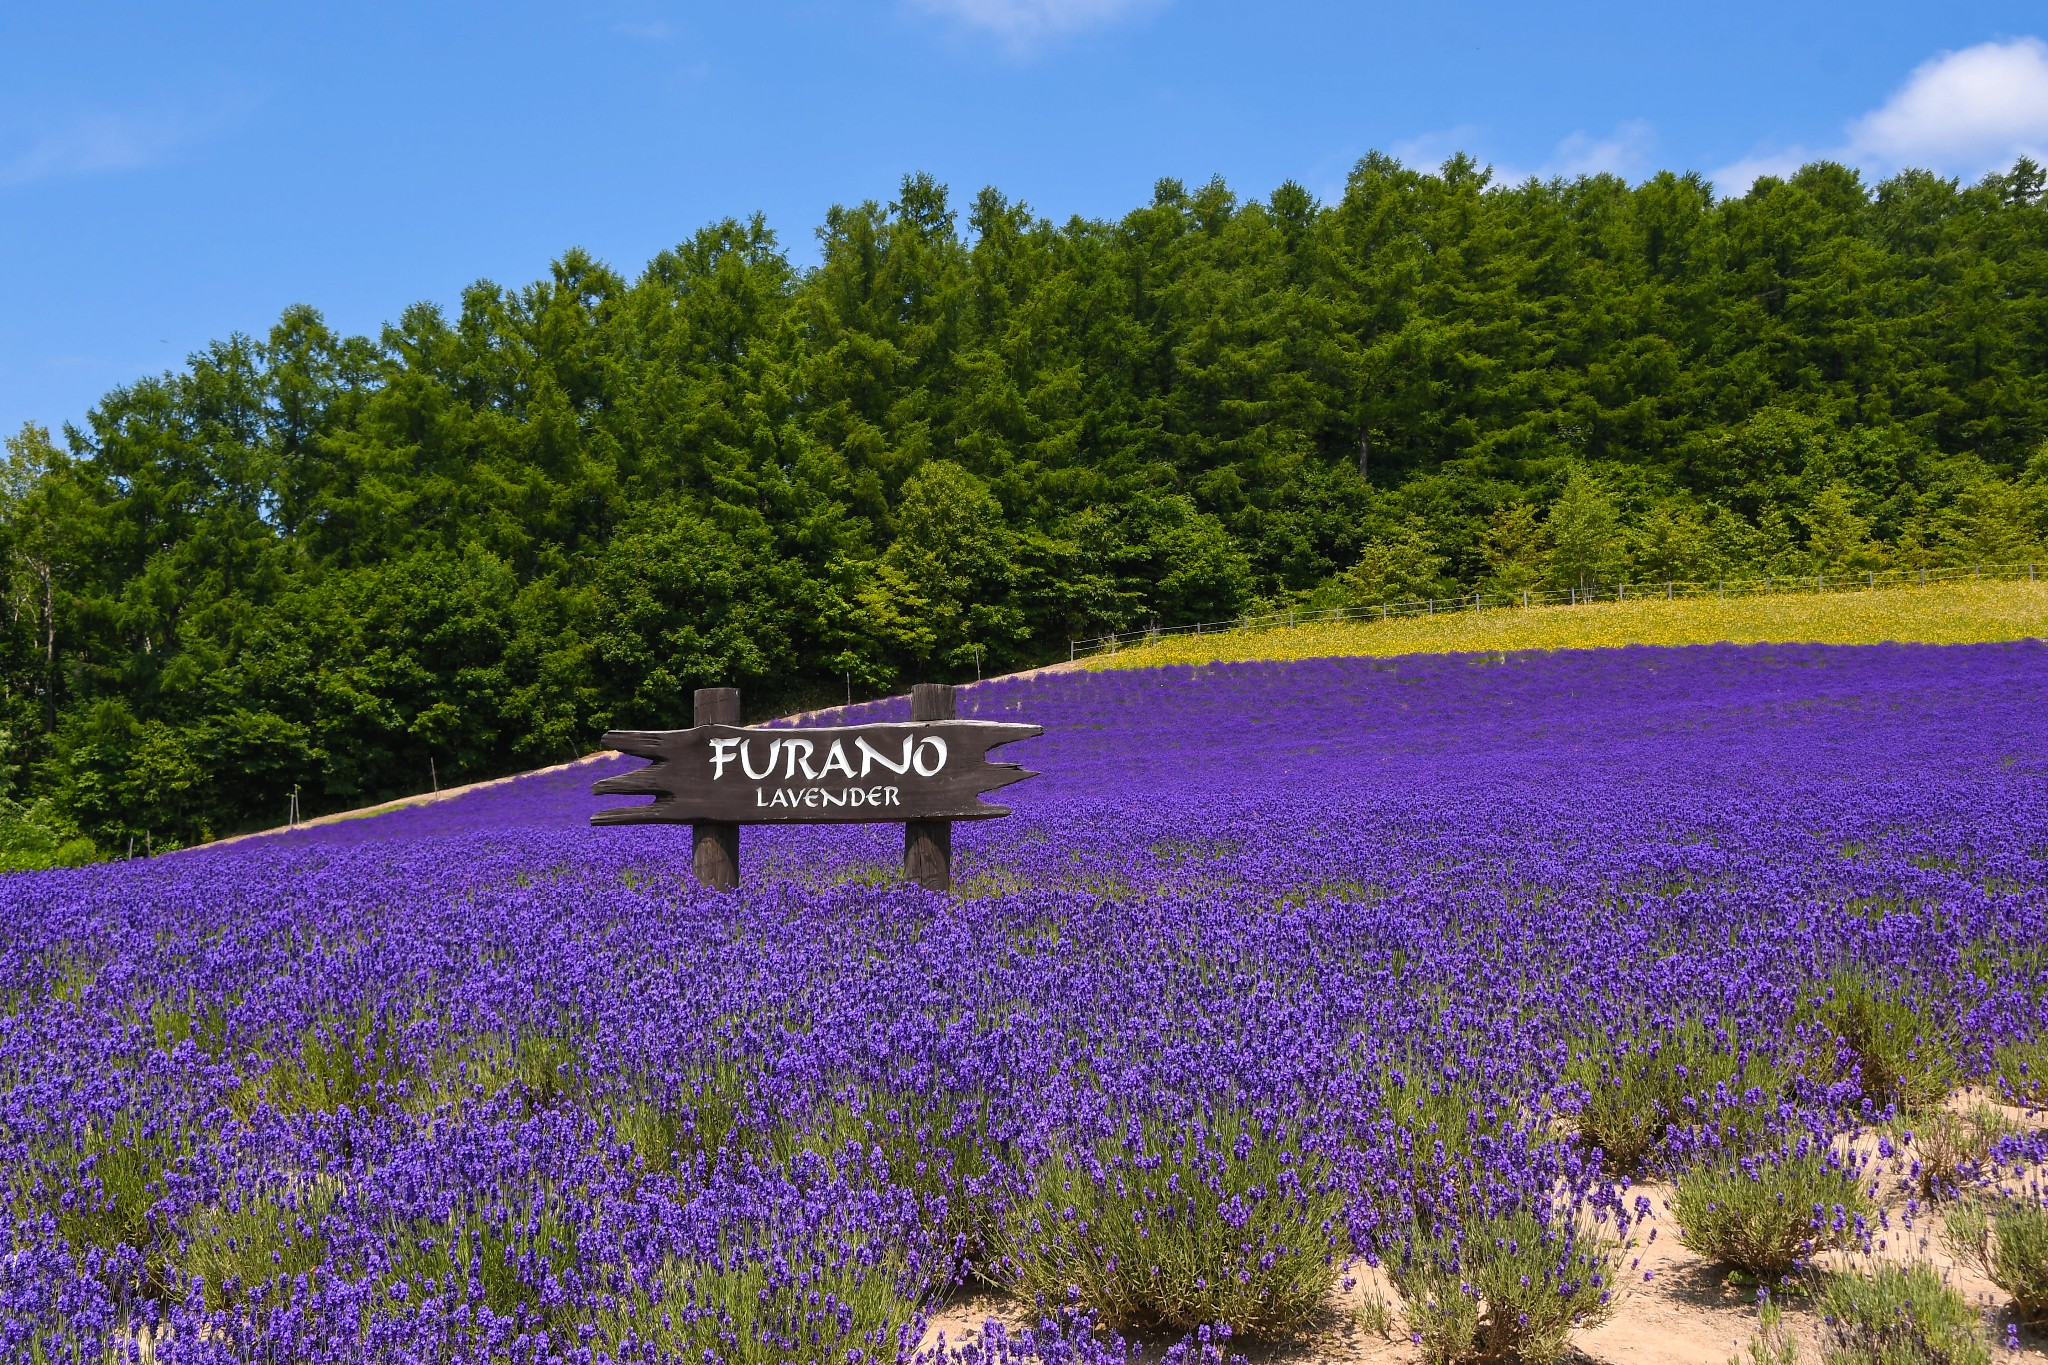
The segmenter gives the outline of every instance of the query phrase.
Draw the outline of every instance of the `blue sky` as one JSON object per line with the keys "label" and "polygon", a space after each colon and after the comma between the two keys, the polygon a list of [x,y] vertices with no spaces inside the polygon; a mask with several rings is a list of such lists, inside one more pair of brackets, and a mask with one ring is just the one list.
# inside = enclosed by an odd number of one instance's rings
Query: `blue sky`
{"label": "blue sky", "polygon": [[887,198],[905,172],[929,169],[964,199],[988,183],[1052,216],[1117,214],[1146,200],[1157,177],[1223,178],[1251,197],[1291,178],[1334,198],[1354,160],[1375,147],[1429,165],[1462,148],[1511,176],[1700,169],[1727,191],[1813,155],[1849,160],[1877,176],[1906,163],[1971,178],[2023,151],[2048,155],[2048,24],[2038,2],[1610,4],[1207,2],[1203,0],[898,0],[704,4],[630,0],[537,4],[97,4],[76,0],[0,12],[0,431],[77,420],[109,386],[173,366],[214,337],[265,330],[288,303],[312,302],[340,329],[371,332],[415,299],[452,303],[473,279],[526,283],[570,245],[586,248],[627,273],[709,220],[761,210],[799,261],[814,257],[812,231],[831,203]]}

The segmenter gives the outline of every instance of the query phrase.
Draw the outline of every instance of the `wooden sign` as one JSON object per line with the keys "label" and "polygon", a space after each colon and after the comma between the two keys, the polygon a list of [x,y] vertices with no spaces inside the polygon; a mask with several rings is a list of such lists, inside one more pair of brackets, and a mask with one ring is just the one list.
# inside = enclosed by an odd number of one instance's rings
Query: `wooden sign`
{"label": "wooden sign", "polygon": [[682,731],[607,733],[605,746],[655,761],[647,767],[601,779],[591,788],[595,794],[653,794],[653,804],[606,809],[591,817],[596,824],[667,822],[788,823],[891,822],[988,818],[1009,814],[1007,808],[981,803],[979,795],[1034,775],[1016,764],[986,762],[990,748],[1041,733],[1039,726],[970,720],[776,730],[709,724]]}
{"label": "wooden sign", "polygon": [[1039,725],[953,719],[952,688],[922,685],[913,691],[913,721],[849,726],[763,729],[739,726],[737,691],[707,688],[698,694],[697,725],[684,731],[610,731],[605,746],[653,760],[648,766],[600,779],[591,788],[598,795],[653,795],[653,803],[604,809],[591,816],[592,824],[688,823],[697,830],[694,866],[707,885],[730,886],[737,881],[739,824],[892,822],[906,825],[906,868],[920,885],[950,886],[950,821],[1006,816],[1008,808],[984,803],[981,795],[1035,775],[1014,763],[990,762],[987,753],[998,746],[1043,733]]}

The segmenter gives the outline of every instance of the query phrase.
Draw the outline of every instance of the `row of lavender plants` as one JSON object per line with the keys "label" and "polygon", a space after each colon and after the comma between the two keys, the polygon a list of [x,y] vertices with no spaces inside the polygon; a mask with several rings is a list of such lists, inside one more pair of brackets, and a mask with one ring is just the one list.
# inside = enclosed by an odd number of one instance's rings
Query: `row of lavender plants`
{"label": "row of lavender plants", "polygon": [[[1008,1291],[1030,1330],[991,1329],[963,1354],[974,1361],[1117,1359],[1142,1339],[1209,1356],[1313,1329],[1361,1266],[1383,1266],[1405,1331],[1436,1361],[1551,1357],[1628,1291],[1657,1180],[1688,1243],[1769,1285],[1830,1247],[1896,1236],[1946,1200],[1953,1240],[2009,1287],[2020,1320],[2043,1315],[2038,1136],[2009,1115],[2042,1098],[2048,1045],[2048,647],[1719,647],[1057,674],[967,690],[962,713],[1043,723],[1048,733],[1007,752],[1046,775],[1005,792],[1013,817],[958,827],[955,895],[903,887],[896,827],[745,831],[743,887],[724,896],[691,885],[680,830],[586,828],[601,761],[401,813],[143,861],[0,881],[0,1359],[17,1360],[890,1362],[922,1350],[933,1306],[964,1286]],[[1948,1097],[1970,1086],[2004,1107],[1958,1118]]]}

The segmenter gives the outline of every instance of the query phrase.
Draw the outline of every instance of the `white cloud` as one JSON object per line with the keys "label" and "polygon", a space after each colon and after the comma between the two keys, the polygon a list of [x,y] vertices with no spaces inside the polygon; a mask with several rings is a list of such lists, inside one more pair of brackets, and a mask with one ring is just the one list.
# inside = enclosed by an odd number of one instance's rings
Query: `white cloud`
{"label": "white cloud", "polygon": [[52,178],[134,170],[153,163],[192,136],[191,126],[170,116],[136,116],[94,113],[75,117],[60,124],[0,131],[0,185],[17,186]]}
{"label": "white cloud", "polygon": [[1882,106],[1849,122],[1839,144],[1815,150],[1800,145],[1758,152],[1713,172],[1710,178],[1722,193],[1742,193],[1761,175],[1784,175],[1814,160],[1832,160],[1882,173],[1913,166],[1966,177],[2006,167],[2023,154],[2048,161],[2048,43],[2030,36],[1942,53],[1919,66]]}
{"label": "white cloud", "polygon": [[1480,131],[1475,125],[1463,124],[1454,127],[1426,132],[1407,140],[1395,143],[1388,149],[1389,154],[1404,165],[1418,169],[1438,167],[1451,156],[1461,151],[1467,151],[1480,139]]}
{"label": "white cloud", "polygon": [[1710,172],[1707,178],[1721,195],[1742,192],[1757,179],[1766,176],[1784,178],[1816,159],[1832,159],[1832,154],[1811,153],[1797,146],[1780,150],[1760,151]]}
{"label": "white cloud", "polygon": [[[1647,171],[1657,141],[1653,127],[1645,121],[1632,119],[1603,136],[1593,136],[1580,129],[1560,140],[1540,164],[1530,169],[1520,169],[1497,162],[1491,163],[1493,185],[1518,185],[1531,178],[1546,180],[1607,173],[1630,177]],[[1471,124],[1429,132],[1390,147],[1390,154],[1410,167],[1435,168],[1453,154],[1463,151],[1486,163],[1475,149],[1483,140],[1482,131]]]}
{"label": "white cloud", "polygon": [[1632,120],[1620,125],[1605,137],[1596,138],[1578,130],[1560,142],[1545,165],[1536,173],[1542,178],[1605,174],[1628,176],[1646,170],[1656,142],[1654,131],[1648,121]]}
{"label": "white cloud", "polygon": [[2048,44],[2033,36],[2002,43],[1992,42],[1940,55],[1921,65],[1881,108],[1855,121],[1850,128],[1850,145],[1870,159],[1951,167],[1997,165],[2048,146]]}
{"label": "white cloud", "polygon": [[1141,11],[1154,8],[1166,0],[912,0],[916,7],[992,33],[1013,46],[1027,46],[1041,40],[1069,32],[1110,23]]}

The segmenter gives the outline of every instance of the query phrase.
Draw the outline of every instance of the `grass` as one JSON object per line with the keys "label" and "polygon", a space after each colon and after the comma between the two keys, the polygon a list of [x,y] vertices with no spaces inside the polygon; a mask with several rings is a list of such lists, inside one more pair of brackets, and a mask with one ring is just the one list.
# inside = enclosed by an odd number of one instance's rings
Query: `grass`
{"label": "grass", "polygon": [[2048,1209],[2036,1197],[2021,1195],[1988,1201],[1968,1200],[1951,1209],[1944,1223],[1944,1241],[1959,1260],[1977,1269],[2012,1298],[2015,1317],[2032,1327],[2048,1326]]}
{"label": "grass", "polygon": [[1958,1194],[1964,1182],[1981,1170],[1998,1142],[2021,1131],[2018,1125],[1989,1104],[1979,1102],[1963,1113],[1937,1107],[1911,1120],[1894,1121],[1893,1131],[1913,1153],[1912,1181],[1920,1198],[1930,1201],[1944,1200]]}
{"label": "grass", "polygon": [[225,1203],[202,1207],[191,1216],[180,1271],[201,1278],[208,1307],[220,1308],[251,1292],[279,1284],[287,1294],[300,1276],[314,1277],[327,1258],[328,1245],[321,1226],[340,1193],[339,1181],[317,1178],[301,1185],[233,1195]]}
{"label": "grass", "polygon": [[1671,1200],[1682,1244],[1696,1253],[1773,1285],[1823,1250],[1845,1248],[1855,1243],[1862,1220],[1874,1212],[1857,1177],[1820,1152],[1804,1149],[1774,1160],[1755,1158],[1736,1163],[1706,1165],[1680,1174]]}
{"label": "grass", "polygon": [[1697,1019],[1669,1029],[1616,1038],[1602,1034],[1586,1038],[1571,1052],[1565,1075],[1585,1087],[1588,1094],[1576,1118],[1582,1139],[1602,1152],[1607,1168],[1618,1175],[1639,1175],[1672,1129],[1713,1128],[1726,1141],[1743,1138],[1759,1122],[1758,1107],[1743,1102],[1753,1089],[1775,1094],[1786,1080],[1765,1056],[1736,1046],[1725,1034],[1718,1036]]}
{"label": "grass", "polygon": [[613,1311],[594,1324],[596,1341],[607,1358],[722,1362],[726,1365],[835,1365],[907,1358],[925,1304],[909,1283],[900,1253],[832,1239],[822,1233],[804,1254],[762,1259],[731,1258],[724,1266],[672,1260],[655,1276],[652,1288],[624,1285]]}
{"label": "grass", "polygon": [[1175,637],[1086,659],[1089,668],[1123,668],[1212,662],[1430,653],[1582,649],[1634,645],[1678,645],[1724,643],[1976,643],[2048,637],[2048,582],[2010,581],[1885,588],[1873,591],[1663,600],[1659,598],[1582,605],[1470,610],[1380,621],[1356,621]]}
{"label": "grass", "polygon": [[1454,1233],[1415,1228],[1407,1255],[1388,1262],[1388,1272],[1404,1301],[1406,1322],[1428,1365],[1462,1365],[1512,1361],[1533,1365],[1562,1358],[1571,1329],[1597,1325],[1611,1315],[1622,1249],[1609,1234],[1565,1219],[1546,1221],[1522,1211],[1476,1220]]}
{"label": "grass", "polygon": [[1835,973],[1806,1008],[1838,1038],[1844,1070],[1854,1068],[1865,1096],[1877,1107],[1894,1106],[1904,1112],[1921,1113],[1941,1104],[1962,1078],[1957,1025],[1942,1017],[1940,1007],[1896,983],[1878,980],[1866,973],[1847,969]]}
{"label": "grass", "polygon": [[265,1071],[245,1081],[228,1100],[237,1117],[247,1118],[265,1104],[283,1115],[344,1110],[375,1113],[400,1096],[415,1075],[400,1046],[396,1028],[366,1007],[352,1016],[323,1018],[305,1031],[290,1054],[275,1059]]}
{"label": "grass", "polygon": [[1182,1124],[1144,1123],[1143,1153],[1131,1153],[1107,1138],[1092,1152],[1056,1151],[1040,1168],[1029,1192],[1006,1211],[1002,1254],[994,1277],[1027,1302],[1078,1303],[1109,1327],[1189,1331],[1220,1324],[1239,1337],[1281,1338],[1304,1330],[1327,1303],[1344,1254],[1343,1196],[1329,1187],[1327,1167],[1279,1124],[1227,1107],[1220,1112]]}
{"label": "grass", "polygon": [[1825,1365],[1990,1365],[1990,1352],[1980,1333],[1978,1314],[1966,1298],[1926,1263],[1909,1266],[1882,1265],[1869,1274],[1847,1273],[1827,1277],[1815,1303],[1827,1328],[1823,1354]]}
{"label": "grass", "polygon": [[2011,1103],[2032,1106],[2048,1105],[2048,1035],[2029,1040],[2001,1045],[1994,1053],[1992,1076],[2001,1091]]}
{"label": "grass", "polygon": [[1759,1323],[1745,1350],[1729,1357],[1726,1365],[1799,1365],[1800,1355],[1797,1339],[1785,1320],[1783,1310],[1774,1302],[1766,1297],[1759,1306]]}

